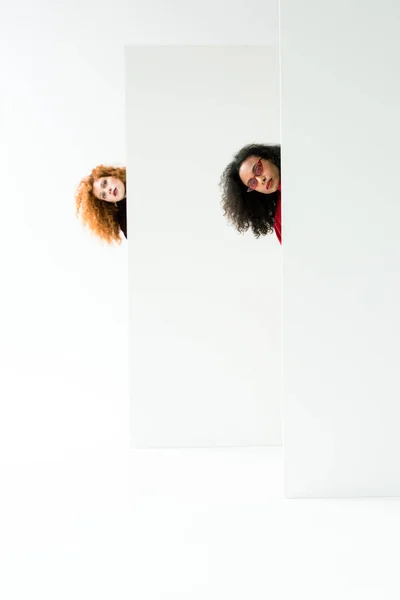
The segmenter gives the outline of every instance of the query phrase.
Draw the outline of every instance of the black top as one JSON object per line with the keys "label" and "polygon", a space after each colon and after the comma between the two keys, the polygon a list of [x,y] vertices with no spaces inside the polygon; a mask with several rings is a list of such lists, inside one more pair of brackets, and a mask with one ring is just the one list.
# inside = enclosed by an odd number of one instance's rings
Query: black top
{"label": "black top", "polygon": [[127,202],[126,198],[116,203],[117,210],[116,211],[116,219],[126,239],[127,239]]}

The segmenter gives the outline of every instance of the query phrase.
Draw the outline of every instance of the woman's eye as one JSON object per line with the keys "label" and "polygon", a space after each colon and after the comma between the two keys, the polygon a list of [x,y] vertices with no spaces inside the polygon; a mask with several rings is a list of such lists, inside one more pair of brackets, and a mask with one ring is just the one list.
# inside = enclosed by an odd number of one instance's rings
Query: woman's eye
{"label": "woman's eye", "polygon": [[258,183],[256,179],[255,180],[254,178],[250,180],[248,185],[251,189],[255,189],[257,187],[257,183]]}
{"label": "woman's eye", "polygon": [[106,187],[107,185],[107,180],[103,180],[103,187]]}
{"label": "woman's eye", "polygon": [[106,195],[104,192],[102,195],[102,199],[106,199]]}
{"label": "woman's eye", "polygon": [[255,171],[256,176],[262,175],[261,174],[263,170],[262,163],[260,162],[258,162],[256,166]]}

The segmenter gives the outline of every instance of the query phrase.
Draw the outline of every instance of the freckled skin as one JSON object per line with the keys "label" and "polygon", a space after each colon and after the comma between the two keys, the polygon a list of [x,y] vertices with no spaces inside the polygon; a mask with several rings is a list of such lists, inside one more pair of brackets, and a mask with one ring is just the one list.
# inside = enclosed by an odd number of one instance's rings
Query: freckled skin
{"label": "freckled skin", "polygon": [[93,194],[99,199],[105,201],[114,203],[122,200],[125,198],[126,192],[124,183],[120,179],[113,177],[102,177],[95,180],[93,184]]}

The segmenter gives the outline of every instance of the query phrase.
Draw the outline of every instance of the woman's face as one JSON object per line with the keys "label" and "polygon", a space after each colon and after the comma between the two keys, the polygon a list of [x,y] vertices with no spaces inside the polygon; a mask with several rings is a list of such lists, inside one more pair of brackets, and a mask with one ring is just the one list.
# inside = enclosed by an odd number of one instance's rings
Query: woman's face
{"label": "woman's face", "polygon": [[105,201],[114,203],[120,201],[125,198],[125,186],[123,182],[119,179],[114,177],[102,177],[95,180],[93,184],[93,192],[96,198]]}
{"label": "woman's face", "polygon": [[265,194],[270,194],[277,191],[280,183],[280,175],[278,167],[276,165],[269,161],[256,156],[250,156],[242,163],[239,169],[239,176],[243,184],[247,187],[248,191],[256,191]]}

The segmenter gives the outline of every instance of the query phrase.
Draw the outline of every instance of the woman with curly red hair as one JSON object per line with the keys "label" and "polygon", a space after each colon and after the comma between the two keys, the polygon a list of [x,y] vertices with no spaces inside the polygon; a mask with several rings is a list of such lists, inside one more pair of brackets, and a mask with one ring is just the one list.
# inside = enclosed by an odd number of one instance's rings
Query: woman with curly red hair
{"label": "woman with curly red hair", "polygon": [[75,195],[77,216],[82,218],[83,224],[91,230],[97,237],[110,244],[121,242],[121,232],[127,239],[126,176],[126,168],[101,165],[94,168],[88,177],[83,178],[79,184]]}

